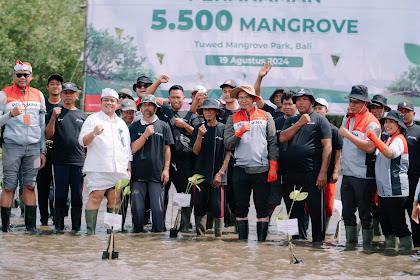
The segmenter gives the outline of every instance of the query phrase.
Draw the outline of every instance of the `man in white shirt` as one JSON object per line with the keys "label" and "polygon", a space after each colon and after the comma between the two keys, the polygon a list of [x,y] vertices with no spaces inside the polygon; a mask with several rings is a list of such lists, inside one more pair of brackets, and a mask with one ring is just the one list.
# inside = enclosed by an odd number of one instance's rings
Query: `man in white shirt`
{"label": "man in white shirt", "polygon": [[116,192],[113,188],[119,180],[130,178],[129,167],[129,163],[132,158],[130,143],[130,137],[128,128],[124,121],[115,114],[115,112],[118,102],[118,95],[116,91],[112,89],[107,88],[102,90],[101,101],[101,111],[89,116],[84,123],[78,139],[80,145],[87,147],[87,154],[83,170],[86,175],[86,179],[85,184],[89,191],[89,198],[85,212],[88,235],[95,234],[97,216],[99,207],[105,194],[108,200],[107,207],[107,212],[112,212],[114,208],[119,209],[119,204],[120,190]]}

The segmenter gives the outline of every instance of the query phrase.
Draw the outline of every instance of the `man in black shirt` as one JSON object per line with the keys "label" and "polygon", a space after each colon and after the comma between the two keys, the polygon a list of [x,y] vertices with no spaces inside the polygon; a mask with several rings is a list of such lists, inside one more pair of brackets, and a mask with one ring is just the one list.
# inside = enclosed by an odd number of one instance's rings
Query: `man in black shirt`
{"label": "man in black shirt", "polygon": [[[52,146],[53,144],[51,140],[47,140],[46,145],[47,149],[46,158],[46,163],[44,167],[38,171],[37,180],[38,203],[40,214],[40,220],[42,225],[48,225],[48,220],[49,216],[48,209],[48,203],[50,191],[50,187],[53,179],[52,171],[51,152]],[[49,98],[45,101],[46,105],[47,114],[51,112],[53,108],[63,106],[63,102],[60,96],[62,89],[63,77],[58,74],[54,74],[48,77],[46,89],[49,91]],[[50,211],[53,212],[53,204],[50,200]]]}
{"label": "man in black shirt", "polygon": [[219,103],[214,99],[205,99],[202,108],[197,109],[197,113],[204,116],[207,122],[195,126],[191,139],[191,144],[193,147],[193,151],[196,156],[195,162],[194,173],[204,175],[204,182],[200,185],[201,191],[194,189],[194,207],[197,235],[205,235],[207,216],[206,214],[208,206],[214,218],[214,227],[215,237],[221,237],[224,217],[224,211],[225,189],[228,163],[230,158],[230,151],[225,151],[223,140],[224,138],[224,124],[218,123],[216,117],[221,115],[225,112],[219,107]]}
{"label": "man in black shirt", "polygon": [[[171,107],[163,107],[159,113],[161,120],[169,124],[172,134],[174,143],[171,147],[171,163],[169,171],[170,176],[170,180],[165,186],[165,196],[167,197],[168,191],[172,182],[179,194],[185,192],[189,177],[193,175],[191,159],[192,155],[192,152],[190,148],[190,138],[195,126],[199,124],[200,122],[197,116],[191,112],[184,110],[183,105],[185,99],[183,87],[179,85],[174,85],[169,90],[169,99]],[[188,232],[190,224],[191,214],[192,209],[189,207],[182,207],[181,226],[180,225],[181,232]],[[165,210],[167,203],[167,199],[165,199]]]}
{"label": "man in black shirt", "polygon": [[132,172],[131,178],[133,182],[131,194],[132,196],[132,212],[134,225],[133,228],[134,232],[143,232],[144,217],[145,209],[145,200],[146,190],[149,194],[152,213],[152,232],[164,232],[164,187],[169,180],[169,169],[171,157],[170,145],[174,144],[171,130],[168,124],[158,119],[155,113],[160,106],[153,95],[144,95],[141,101],[141,111],[142,115],[139,121],[134,122],[129,128],[131,141],[131,148],[133,153]]}
{"label": "man in black shirt", "polygon": [[71,190],[71,208],[72,230],[80,231],[82,208],[83,202],[82,198],[83,184],[82,169],[84,162],[84,148],[78,142],[78,138],[83,124],[87,117],[86,114],[75,107],[75,102],[78,97],[78,89],[74,83],[69,82],[64,84],[61,96],[64,102],[64,106],[56,107],[48,113],[47,118],[48,124],[45,132],[47,139],[53,139],[52,160],[54,174],[55,192],[54,190],[55,206],[54,213],[56,230],[60,231],[64,229],[64,223],[65,209],[68,197],[69,185]]}
{"label": "man in black shirt", "polygon": [[[419,181],[420,175],[420,126],[416,125],[413,120],[415,116],[414,105],[411,101],[403,101],[398,104],[398,109],[404,116],[404,123],[407,127],[406,134],[406,138],[408,147],[409,157],[409,168],[408,172],[409,186],[409,196],[406,207],[409,216],[411,216],[413,205],[414,198],[416,187]],[[411,219],[410,219],[412,231],[412,235],[414,247],[420,247],[420,225],[416,223]]]}
{"label": "man in black shirt", "polygon": [[[326,231],[328,228],[329,222],[331,217],[333,213],[335,193],[336,182],[338,181],[338,172],[341,160],[341,152],[343,144],[342,137],[338,133],[338,128],[330,123],[332,136],[332,146],[331,159],[328,167],[327,176],[327,185],[324,191],[325,202],[326,208]],[[329,103],[323,98],[317,98],[315,101],[314,111],[321,115],[325,117],[328,113],[328,109]]]}
{"label": "man in black shirt", "polygon": [[[312,227],[312,238],[313,242],[322,242],[325,238],[325,225],[326,221],[324,199],[324,189],[327,184],[327,172],[331,154],[331,129],[328,120],[324,117],[313,111],[313,106],[315,102],[311,89],[300,89],[293,98],[299,112],[299,116],[291,117],[286,120],[283,128],[280,134],[280,141],[284,143],[288,142],[286,161],[289,160],[290,167],[287,174],[287,179],[285,183],[288,194],[295,188],[309,194],[305,201],[296,201],[291,212],[291,218],[298,218],[299,232],[299,239],[307,239],[306,226],[307,221],[304,217],[305,212],[304,207],[306,202],[311,217]],[[286,204],[289,211],[292,202],[287,195]]]}

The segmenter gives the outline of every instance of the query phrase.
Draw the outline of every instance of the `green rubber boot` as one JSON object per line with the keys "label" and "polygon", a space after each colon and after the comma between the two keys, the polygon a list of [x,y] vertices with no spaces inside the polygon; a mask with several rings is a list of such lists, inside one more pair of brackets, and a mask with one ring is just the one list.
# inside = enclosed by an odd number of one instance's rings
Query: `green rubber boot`
{"label": "green rubber boot", "polygon": [[374,230],[372,229],[362,229],[363,242],[363,246],[364,248],[368,248],[372,246],[372,242],[374,235]]}
{"label": "green rubber boot", "polygon": [[215,237],[221,237],[222,235],[222,229],[224,225],[224,218],[214,218],[214,231]]}
{"label": "green rubber boot", "polygon": [[357,244],[358,242],[358,231],[357,226],[345,226],[346,236],[346,244]]}
{"label": "green rubber boot", "polygon": [[399,238],[400,243],[399,244],[399,249],[402,250],[413,250],[413,243],[412,236],[410,235],[408,236],[407,236]]}
{"label": "green rubber boot", "polygon": [[395,235],[396,234],[393,234],[385,236],[385,248],[390,249],[396,249],[397,247],[397,239]]}
{"label": "green rubber boot", "polygon": [[197,236],[205,236],[206,228],[207,219],[207,215],[203,216],[196,216],[195,219],[196,228]]}
{"label": "green rubber boot", "polygon": [[85,210],[85,214],[87,229],[87,234],[90,235],[95,235],[96,233],[96,224],[97,220],[98,210]]}
{"label": "green rubber boot", "polygon": [[188,233],[189,231],[190,226],[191,214],[192,208],[190,207],[182,207],[181,212],[180,231],[184,233]]}

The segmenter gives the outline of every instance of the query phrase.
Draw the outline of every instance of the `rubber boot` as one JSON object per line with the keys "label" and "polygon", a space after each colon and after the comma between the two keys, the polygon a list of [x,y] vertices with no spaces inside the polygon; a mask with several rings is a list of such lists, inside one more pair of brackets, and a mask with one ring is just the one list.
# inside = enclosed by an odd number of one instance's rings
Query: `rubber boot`
{"label": "rubber boot", "polygon": [[364,248],[368,248],[372,246],[372,242],[374,235],[374,230],[372,229],[362,229],[363,245]]}
{"label": "rubber boot", "polygon": [[87,234],[90,235],[95,235],[96,233],[96,224],[97,220],[98,210],[85,210],[85,214],[87,229]]}
{"label": "rubber boot", "polygon": [[197,236],[205,236],[206,228],[207,219],[207,215],[203,216],[196,216],[195,219],[196,228]]}
{"label": "rubber boot", "polygon": [[212,212],[207,211],[207,217],[206,226],[206,230],[209,230],[213,228],[214,222],[214,218]]}
{"label": "rubber boot", "polygon": [[225,227],[229,227],[234,225],[232,217],[233,214],[230,209],[230,206],[227,202],[226,205],[224,216],[224,225]]}
{"label": "rubber boot", "polygon": [[257,233],[258,241],[263,242],[267,241],[266,240],[268,228],[269,223],[267,222],[257,222]]}
{"label": "rubber boot", "polygon": [[82,208],[80,207],[72,207],[71,210],[71,216],[72,226],[72,230],[76,231],[80,231],[81,225]]}
{"label": "rubber boot", "polygon": [[402,250],[413,250],[413,244],[412,235],[408,235],[410,236],[400,237],[399,239],[400,243],[399,244],[399,249]]}
{"label": "rubber boot", "polygon": [[25,209],[24,205],[25,207],[23,200],[23,196],[21,195],[19,195],[19,206],[21,210],[21,218],[24,218],[24,207]]}
{"label": "rubber boot", "polygon": [[34,232],[36,232],[36,211],[37,207],[36,205],[32,206],[29,206],[25,205],[25,224],[27,231]]}
{"label": "rubber boot", "polygon": [[357,244],[358,242],[358,231],[357,226],[345,226],[346,236],[346,244]]}
{"label": "rubber boot", "polygon": [[326,223],[325,232],[329,231],[328,230],[329,223],[331,218],[331,215],[330,217],[326,217]]}
{"label": "rubber boot", "polygon": [[224,225],[224,218],[214,218],[214,231],[215,237],[221,237],[222,235],[222,229]]}
{"label": "rubber boot", "polygon": [[9,232],[10,230],[10,223],[11,207],[1,207],[1,213],[2,227],[2,231],[5,232]]}
{"label": "rubber boot", "polygon": [[[112,208],[107,208],[107,213],[113,213],[114,209]],[[111,229],[107,229],[107,234],[110,234],[111,233]],[[117,213],[118,209],[115,209],[115,213]]]}
{"label": "rubber boot", "polygon": [[191,208],[189,207],[182,207],[181,212],[180,230],[181,232],[185,233],[189,232],[190,223],[191,217]]}
{"label": "rubber boot", "polygon": [[54,222],[56,230],[59,231],[65,230],[64,229],[64,222],[65,212],[65,208],[54,208],[54,214],[55,222]]}
{"label": "rubber boot", "polygon": [[248,220],[238,220],[237,222],[238,228],[238,232],[239,240],[246,240],[248,239],[249,229]]}
{"label": "rubber boot", "polygon": [[395,235],[396,234],[391,234],[393,235],[389,235],[385,236],[385,248],[390,249],[396,249],[397,247],[397,239]]}

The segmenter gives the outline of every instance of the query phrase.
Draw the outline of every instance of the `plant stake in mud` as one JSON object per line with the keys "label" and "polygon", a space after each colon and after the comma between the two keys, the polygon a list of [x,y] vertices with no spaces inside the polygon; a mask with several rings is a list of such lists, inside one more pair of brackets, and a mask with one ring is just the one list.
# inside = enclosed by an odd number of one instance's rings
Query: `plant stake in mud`
{"label": "plant stake in mud", "polygon": [[[118,259],[119,253],[115,251],[114,228],[117,230],[121,228],[122,222],[122,217],[119,213],[121,206],[124,200],[130,193],[129,179],[124,179],[126,180],[121,180],[116,184],[115,189],[115,197],[113,211],[112,213],[106,213],[105,220],[105,225],[110,227],[110,235],[107,250],[102,253],[102,259]],[[116,209],[116,200],[119,189],[123,189],[122,196],[118,209]]]}
{"label": "plant stake in mud", "polygon": [[[298,189],[300,190],[295,190],[296,186],[295,186],[293,191],[291,192],[289,196],[293,201],[286,219],[290,220],[290,217],[293,206],[296,200],[297,201],[302,201],[306,199],[309,193],[305,192],[301,192],[302,188]],[[290,237],[289,232],[286,231],[287,235],[288,246],[289,250],[289,254],[290,264],[298,264],[302,262],[302,260],[298,260],[293,251],[295,247],[292,242],[291,235]],[[276,216],[276,220],[279,228],[284,221],[284,218],[286,218],[286,216],[280,216],[280,214]],[[283,212],[281,208],[280,213]],[[297,220],[295,219],[291,219],[295,221]]]}
{"label": "plant stake in mud", "polygon": [[[175,221],[172,228],[170,230],[170,237],[172,238],[176,238],[178,234],[181,217],[182,208],[175,200],[172,206],[171,223],[172,225],[173,209],[174,205],[176,206],[180,206],[177,213]],[[200,192],[201,190],[198,185],[204,181],[204,176],[197,174],[196,174],[191,177],[188,178],[188,182],[185,193],[184,195],[188,195],[190,197],[189,193],[191,189],[191,187],[196,187]]]}

